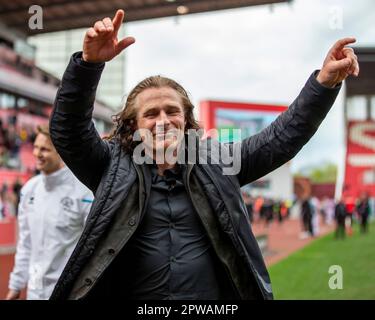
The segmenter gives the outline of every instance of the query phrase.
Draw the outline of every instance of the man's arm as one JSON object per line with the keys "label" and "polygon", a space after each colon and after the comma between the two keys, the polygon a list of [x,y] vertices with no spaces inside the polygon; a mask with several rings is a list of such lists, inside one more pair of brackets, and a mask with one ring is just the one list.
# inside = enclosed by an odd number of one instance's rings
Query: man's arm
{"label": "man's arm", "polygon": [[6,297],[6,300],[11,300],[18,299],[20,295],[21,290],[25,288],[27,284],[29,276],[29,264],[31,252],[31,247],[30,230],[28,222],[27,213],[25,209],[26,199],[25,194],[23,189],[21,195],[19,206],[18,221],[18,229],[19,231],[18,240],[15,258],[15,264],[12,273],[11,272],[8,286],[9,290]]}
{"label": "man's arm", "polygon": [[309,79],[299,95],[287,110],[283,113],[269,126],[257,134],[242,141],[241,148],[241,169],[238,176],[241,186],[249,183],[269,173],[292,159],[310,139],[314,134],[332,106],[341,86],[332,89],[324,87],[317,82],[314,73]]}
{"label": "man's arm", "polygon": [[92,190],[95,191],[100,181],[104,169],[110,157],[108,143],[102,140],[95,128],[92,119],[92,115],[96,90],[104,64],[85,64],[81,58],[81,53],[76,53],[72,57],[63,77],[62,82],[56,97],[53,111],[50,120],[50,132],[51,138],[56,149],[65,163],[76,176],[79,180]]}
{"label": "man's arm", "polygon": [[346,45],[355,42],[355,38],[345,38],[337,42],[329,52],[320,72],[315,72],[309,79],[299,95],[289,108],[282,114],[269,126],[256,135],[242,141],[241,148],[241,170],[237,176],[241,186],[249,183],[269,173],[292,159],[310,139],[314,134],[332,106],[341,87],[341,82],[349,75],[357,76],[359,72],[359,68],[357,58],[354,54],[353,49],[344,47]]}
{"label": "man's arm", "polygon": [[61,86],[58,92],[50,122],[50,131],[52,140],[58,152],[66,164],[79,179],[83,183],[95,193],[104,169],[110,159],[108,143],[102,140],[96,130],[92,121],[92,114],[96,90],[105,62],[110,60],[135,41],[132,37],[118,41],[117,34],[124,17],[124,11],[118,10],[113,20],[106,18],[95,23],[94,27],[87,30],[84,41],[82,54],[78,53],[73,55],[63,77]]}

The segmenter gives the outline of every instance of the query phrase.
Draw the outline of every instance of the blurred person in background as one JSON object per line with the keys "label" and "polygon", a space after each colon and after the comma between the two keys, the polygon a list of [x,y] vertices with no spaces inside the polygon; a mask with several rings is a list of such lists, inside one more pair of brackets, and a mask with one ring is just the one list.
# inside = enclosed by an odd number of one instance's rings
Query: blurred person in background
{"label": "blurred person in background", "polygon": [[335,203],[334,199],[330,198],[329,198],[325,196],[323,199],[322,204],[322,209],[324,210],[325,214],[325,223],[329,225],[331,225],[335,219]]}
{"label": "blurred person in background", "polygon": [[9,154],[8,150],[4,144],[0,141],[0,168],[2,167],[6,168],[8,165],[9,158]]}
{"label": "blurred person in background", "polygon": [[34,146],[33,153],[36,159],[36,167],[42,173],[30,179],[22,188],[21,193],[18,214],[19,233],[15,259],[15,264],[9,280],[9,289],[6,299],[10,300],[19,299],[21,291],[27,287],[27,300],[43,300],[49,298],[56,283],[81,234],[93,200],[93,195],[84,185],[80,183],[65,165],[56,151],[50,139],[48,126],[39,126]]}
{"label": "blurred person in background", "polygon": [[309,237],[313,237],[314,235],[313,221],[314,209],[311,203],[311,199],[308,197],[302,201],[301,210],[301,216],[303,228],[303,231],[300,237],[301,239],[305,239]]}
{"label": "blurred person in background", "polygon": [[315,196],[310,199],[310,205],[313,213],[312,214],[312,221],[313,235],[316,236],[318,235],[320,231],[319,224],[320,208],[321,208],[320,204],[320,200],[316,197]]}
{"label": "blurred person in background", "polygon": [[345,199],[346,213],[347,214],[345,222],[347,233],[350,237],[353,233],[353,223],[355,218],[356,202],[355,198],[351,196],[347,196]]}
{"label": "blurred person in background", "polygon": [[321,217],[321,221],[323,225],[327,224],[327,209],[325,204],[326,204],[327,197],[323,197],[323,198],[324,199],[320,200],[319,207],[319,213]]}
{"label": "blurred person in background", "polygon": [[11,168],[15,169],[20,167],[20,162],[19,153],[21,145],[21,140],[19,136],[15,125],[13,124],[9,124],[7,129],[8,133],[9,149],[9,155],[8,166]]}
{"label": "blurred person in background", "polygon": [[360,197],[359,202],[357,205],[357,211],[358,217],[360,221],[360,227],[361,233],[365,233],[368,232],[368,220],[370,213],[370,209],[369,198],[367,193],[362,193]]}
{"label": "blurred person in background", "polygon": [[335,207],[335,212],[336,228],[335,235],[336,239],[343,238],[345,238],[346,234],[346,226],[345,222],[347,217],[346,205],[343,197],[338,202]]}
{"label": "blurred person in background", "polygon": [[256,221],[260,223],[264,218],[263,213],[264,215],[264,211],[262,209],[265,199],[261,196],[257,196],[254,202],[254,208],[253,206],[254,212],[254,213],[256,216]]}
{"label": "blurred person in background", "polygon": [[1,209],[2,217],[4,218],[10,215],[11,211],[10,207],[8,191],[8,184],[5,182],[4,182],[0,189],[0,193]]}
{"label": "blurred person in background", "polygon": [[274,203],[272,199],[268,198],[266,198],[261,208],[261,215],[264,219],[264,227],[268,229],[271,225],[273,221],[274,217]]}
{"label": "blurred person in background", "polygon": [[22,184],[19,178],[18,177],[13,185],[14,204],[15,206],[15,215],[18,216],[18,208],[20,197],[21,190],[22,188]]}
{"label": "blurred person in background", "polygon": [[1,220],[5,218],[5,214],[4,209],[2,198],[0,196],[0,220]]}

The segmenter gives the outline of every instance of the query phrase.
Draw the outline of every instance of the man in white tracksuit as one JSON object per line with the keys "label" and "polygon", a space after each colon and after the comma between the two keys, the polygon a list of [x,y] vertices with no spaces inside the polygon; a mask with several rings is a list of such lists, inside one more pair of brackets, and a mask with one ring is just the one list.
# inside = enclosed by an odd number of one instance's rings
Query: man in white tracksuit
{"label": "man in white tracksuit", "polygon": [[49,299],[55,285],[83,230],[84,224],[93,200],[93,195],[90,190],[80,183],[65,165],[57,153],[50,139],[48,126],[40,126],[34,145],[33,153],[36,158],[36,167],[41,173],[28,181],[21,190],[18,219],[19,227],[19,235],[15,260],[15,265],[9,280],[9,289],[6,300],[19,299],[21,290],[27,287],[27,300]]}

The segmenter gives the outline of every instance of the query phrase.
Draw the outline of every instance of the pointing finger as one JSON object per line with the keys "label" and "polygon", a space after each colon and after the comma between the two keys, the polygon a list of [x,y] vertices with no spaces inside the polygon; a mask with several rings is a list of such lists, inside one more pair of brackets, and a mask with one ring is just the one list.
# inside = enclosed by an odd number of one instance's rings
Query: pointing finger
{"label": "pointing finger", "polygon": [[115,33],[117,34],[119,29],[120,28],[123,21],[125,15],[124,11],[120,9],[119,11],[118,9],[115,15],[115,16],[112,21]]}
{"label": "pointing finger", "polygon": [[348,38],[344,38],[337,41],[331,49],[331,53],[337,53],[341,51],[345,46],[351,43],[355,43],[356,41],[357,40],[353,37],[346,37]]}

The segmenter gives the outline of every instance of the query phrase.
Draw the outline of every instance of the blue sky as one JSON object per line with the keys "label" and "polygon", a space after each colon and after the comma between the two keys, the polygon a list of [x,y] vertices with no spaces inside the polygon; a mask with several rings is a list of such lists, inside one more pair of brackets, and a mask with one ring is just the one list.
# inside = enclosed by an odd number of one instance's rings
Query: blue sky
{"label": "blue sky", "polygon": [[[331,46],[337,39],[347,36],[356,36],[358,46],[375,46],[375,0],[295,0],[290,4],[279,4],[272,6],[260,6],[172,18],[166,18],[141,22],[136,22],[126,25],[126,33],[136,38],[138,42],[127,50],[126,77],[126,86],[127,92],[139,81],[150,75],[159,74],[173,78],[182,84],[189,92],[193,101],[198,109],[199,101],[207,99],[284,104],[288,105],[293,101],[312,72],[320,68],[326,54]],[[304,166],[319,164],[324,161],[341,162],[344,155],[343,126],[343,89],[334,106],[317,133],[292,162],[293,172]]]}

